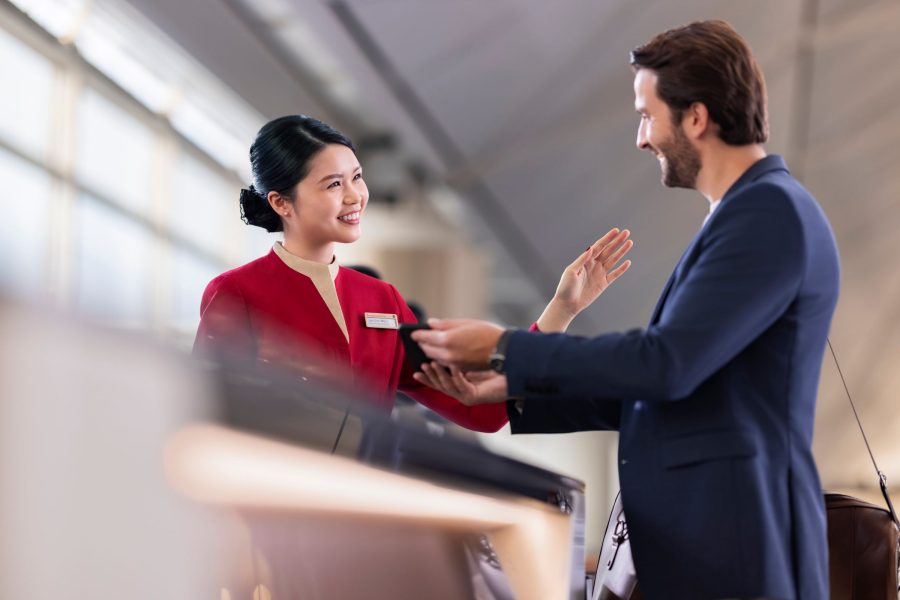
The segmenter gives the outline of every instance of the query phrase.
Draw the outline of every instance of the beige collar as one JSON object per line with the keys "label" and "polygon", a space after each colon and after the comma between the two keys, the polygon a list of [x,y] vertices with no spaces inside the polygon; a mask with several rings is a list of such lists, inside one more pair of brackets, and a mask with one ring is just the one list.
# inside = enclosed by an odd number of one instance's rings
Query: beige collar
{"label": "beige collar", "polygon": [[284,248],[282,242],[278,241],[273,245],[273,250],[284,263],[295,271],[312,279],[317,279],[328,273],[332,282],[336,279],[340,266],[335,257],[333,257],[332,262],[327,265],[302,258],[291,253]]}
{"label": "beige collar", "polygon": [[349,341],[348,329],[342,312],[334,281],[338,274],[340,267],[335,258],[327,265],[307,260],[292,254],[285,249],[281,242],[276,242],[273,247],[275,254],[290,268],[296,272],[309,278],[322,298],[346,339]]}

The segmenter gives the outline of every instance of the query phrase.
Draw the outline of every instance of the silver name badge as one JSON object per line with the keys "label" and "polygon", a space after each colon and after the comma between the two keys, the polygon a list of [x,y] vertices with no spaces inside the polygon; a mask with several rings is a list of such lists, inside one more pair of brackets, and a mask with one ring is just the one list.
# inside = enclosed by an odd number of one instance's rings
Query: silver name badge
{"label": "silver name badge", "polygon": [[365,317],[366,327],[370,328],[387,329],[399,329],[399,322],[397,314],[381,313],[373,313],[365,312]]}

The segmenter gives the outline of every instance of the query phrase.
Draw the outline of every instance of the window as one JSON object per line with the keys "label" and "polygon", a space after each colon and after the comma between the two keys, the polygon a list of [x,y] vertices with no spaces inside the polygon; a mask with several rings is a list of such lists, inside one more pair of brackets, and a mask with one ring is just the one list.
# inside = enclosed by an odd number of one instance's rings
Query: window
{"label": "window", "polygon": [[7,291],[20,295],[31,296],[42,295],[48,283],[48,230],[51,187],[51,179],[45,171],[8,152],[0,150],[0,179],[3,183],[3,210],[0,216],[0,255],[2,259],[0,270],[0,285]]}
{"label": "window", "polygon": [[76,234],[76,277],[75,288],[78,308],[91,316],[124,326],[146,326],[151,322],[153,294],[153,251],[154,237],[146,227],[106,204],[86,194],[79,197],[75,222]]}
{"label": "window", "polygon": [[222,271],[221,266],[204,259],[188,251],[177,249],[173,252],[172,261],[172,282],[171,286],[172,294],[171,302],[172,312],[169,321],[172,327],[179,333],[186,335],[192,339],[193,335],[199,322],[200,306],[203,291],[208,283]]}
{"label": "window", "polygon": [[6,143],[39,160],[44,160],[48,146],[51,117],[51,98],[54,76],[54,67],[51,62],[0,28],[0,78],[4,83],[4,91],[0,96],[0,135]]}
{"label": "window", "polygon": [[[197,324],[201,294],[209,280],[232,265],[267,252],[274,237],[240,223],[238,198],[247,150],[239,140],[250,138],[263,119],[170,42],[151,27],[143,28],[135,12],[124,5],[97,7],[67,0],[12,1],[22,12],[0,8],[0,74],[8,90],[0,98],[0,179],[3,183],[3,213],[0,223],[0,291],[27,299],[41,297],[115,325],[144,328],[187,342]],[[184,82],[203,81],[201,100],[224,111],[212,120],[187,99]],[[166,55],[166,72],[140,72],[132,67],[158,55]],[[75,44],[66,46],[47,36],[42,28]]]}
{"label": "window", "polygon": [[89,87],[82,95],[77,105],[76,156],[76,169],[81,183],[141,215],[149,215],[153,189],[153,163],[156,146],[153,132],[145,125],[121,108]]}
{"label": "window", "polygon": [[228,232],[234,229],[234,221],[239,220],[239,209],[238,204],[239,188],[205,163],[186,152],[182,152],[175,165],[171,189],[168,195],[170,199],[169,214],[169,221],[172,232],[182,239],[189,241],[212,254],[223,254],[223,247],[230,242]]}

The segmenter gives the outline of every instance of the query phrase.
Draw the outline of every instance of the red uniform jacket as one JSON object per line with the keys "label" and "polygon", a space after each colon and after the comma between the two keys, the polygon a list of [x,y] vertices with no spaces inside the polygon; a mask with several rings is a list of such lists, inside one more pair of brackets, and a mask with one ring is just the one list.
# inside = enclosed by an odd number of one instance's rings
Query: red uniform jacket
{"label": "red uniform jacket", "polygon": [[271,250],[267,255],[216,277],[208,285],[201,300],[201,319],[194,345],[194,354],[209,356],[227,356],[248,361],[262,361],[292,368],[308,367],[311,358],[324,367],[333,367],[340,372],[352,372],[356,384],[387,411],[391,409],[398,389],[445,417],[467,428],[479,431],[497,431],[508,421],[504,403],[466,407],[451,397],[416,382],[404,360],[404,350],[397,330],[368,328],[363,315],[367,312],[397,314],[400,322],[415,322],[414,316],[394,286],[347,268],[341,268],[334,282],[348,331],[349,343],[311,280],[287,265]]}

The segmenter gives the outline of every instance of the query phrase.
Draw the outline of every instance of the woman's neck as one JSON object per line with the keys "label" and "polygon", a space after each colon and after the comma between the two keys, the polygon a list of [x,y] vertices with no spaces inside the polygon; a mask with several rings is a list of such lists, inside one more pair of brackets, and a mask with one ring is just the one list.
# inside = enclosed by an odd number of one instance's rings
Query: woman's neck
{"label": "woman's neck", "polygon": [[311,244],[302,239],[300,240],[285,235],[283,246],[289,253],[300,258],[310,261],[323,264],[331,264],[334,257],[334,242],[327,242],[323,244]]}

